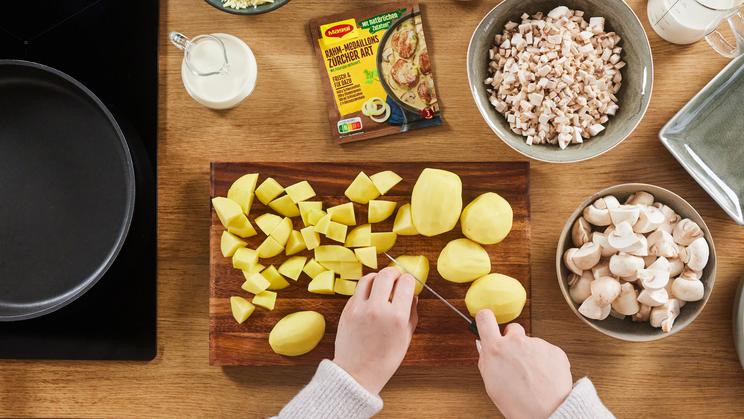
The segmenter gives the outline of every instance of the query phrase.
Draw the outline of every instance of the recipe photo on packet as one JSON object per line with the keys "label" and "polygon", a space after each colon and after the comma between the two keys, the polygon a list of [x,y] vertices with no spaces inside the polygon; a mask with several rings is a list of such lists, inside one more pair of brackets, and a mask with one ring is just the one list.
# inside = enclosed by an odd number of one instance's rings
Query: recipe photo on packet
{"label": "recipe photo on packet", "polygon": [[408,1],[353,11],[315,19],[310,22],[310,33],[318,61],[328,107],[331,136],[340,143],[352,142],[404,132],[414,129],[441,125],[442,119],[439,102],[435,86],[429,51],[425,39],[422,13],[417,1]]}

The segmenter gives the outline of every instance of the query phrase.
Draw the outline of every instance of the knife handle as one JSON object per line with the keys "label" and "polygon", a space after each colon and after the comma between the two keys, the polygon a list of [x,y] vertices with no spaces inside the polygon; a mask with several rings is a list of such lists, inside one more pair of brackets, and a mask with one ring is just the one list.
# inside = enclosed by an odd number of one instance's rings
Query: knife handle
{"label": "knife handle", "polygon": [[471,332],[479,339],[480,339],[480,337],[476,322],[473,320],[468,327]]}

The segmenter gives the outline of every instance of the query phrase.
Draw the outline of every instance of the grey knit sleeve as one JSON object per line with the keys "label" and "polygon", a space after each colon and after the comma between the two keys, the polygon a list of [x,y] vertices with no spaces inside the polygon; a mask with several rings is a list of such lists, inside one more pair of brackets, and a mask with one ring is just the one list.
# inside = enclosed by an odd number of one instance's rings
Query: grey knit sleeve
{"label": "grey knit sleeve", "polygon": [[330,360],[322,360],[312,380],[282,409],[277,418],[282,419],[335,419],[367,419],[378,413],[383,408],[383,402],[380,397],[371,393],[365,389],[349,374]]}
{"label": "grey knit sleeve", "polygon": [[600,399],[592,383],[588,378],[584,377],[576,382],[570,394],[557,410],[550,416],[550,419],[614,419],[615,417],[604,405]]}

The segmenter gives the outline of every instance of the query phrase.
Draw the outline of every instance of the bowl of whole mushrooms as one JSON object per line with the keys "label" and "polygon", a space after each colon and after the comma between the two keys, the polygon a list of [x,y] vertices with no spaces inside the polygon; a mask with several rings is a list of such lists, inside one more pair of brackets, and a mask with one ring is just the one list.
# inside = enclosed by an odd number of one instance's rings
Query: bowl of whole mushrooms
{"label": "bowl of whole mushrooms", "polygon": [[605,334],[622,340],[638,342],[660,339],[678,332],[692,323],[703,309],[714,286],[716,271],[716,255],[709,229],[695,209],[681,197],[666,189],[648,184],[630,183],[610,187],[596,193],[583,202],[567,221],[559,240],[556,255],[556,267],[560,289],[573,312],[591,327]]}

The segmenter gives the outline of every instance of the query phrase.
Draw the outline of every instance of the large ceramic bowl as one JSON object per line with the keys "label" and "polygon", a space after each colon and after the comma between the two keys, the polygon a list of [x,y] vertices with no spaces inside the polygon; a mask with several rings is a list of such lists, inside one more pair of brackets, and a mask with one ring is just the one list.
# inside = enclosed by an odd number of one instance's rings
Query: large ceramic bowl
{"label": "large ceramic bowl", "polygon": [[[632,133],[643,117],[649,105],[653,82],[653,64],[650,44],[640,21],[631,8],[621,0],[505,0],[487,14],[474,31],[467,51],[467,67],[470,88],[479,111],[491,129],[508,145],[525,156],[544,162],[563,163],[582,161],[603,154],[616,146]],[[623,38],[620,44],[623,48],[622,59],[628,64],[622,69],[623,83],[618,95],[620,107],[616,115],[610,118],[604,131],[581,144],[571,145],[563,151],[556,145],[527,145],[523,136],[513,133],[503,115],[499,114],[489,102],[484,81],[488,76],[488,52],[492,45],[495,35],[502,32],[505,23],[510,20],[520,22],[520,14],[527,13],[531,15],[541,11],[545,13],[560,5],[584,11],[586,16],[605,16],[605,28],[616,32]]]}
{"label": "large ceramic bowl", "polygon": [[[604,189],[594,194],[581,203],[567,221],[561,234],[558,242],[556,254],[556,268],[559,286],[572,311],[589,326],[609,336],[625,341],[638,342],[657,340],[673,335],[691,324],[702,311],[709,298],[715,283],[717,258],[713,241],[709,229],[700,215],[687,201],[669,190],[653,185],[638,183],[628,183],[614,186]],[[571,235],[571,229],[575,221],[582,215],[583,209],[592,204],[596,199],[609,195],[614,195],[622,204],[628,196],[637,191],[645,191],[654,195],[656,201],[665,204],[674,210],[683,218],[688,218],[698,224],[703,231],[710,248],[710,257],[701,277],[705,290],[704,296],[700,301],[687,303],[681,310],[680,314],[675,321],[671,330],[667,333],[658,328],[654,328],[648,323],[636,323],[627,318],[623,320],[611,316],[604,320],[599,321],[586,318],[578,312],[578,306],[571,300],[567,283],[570,273],[563,263],[563,255],[566,249],[573,247]]]}

